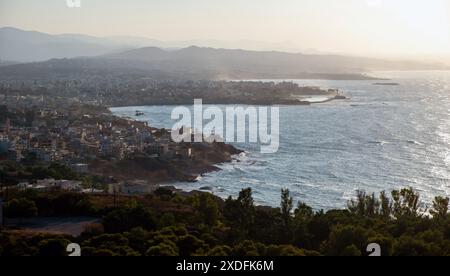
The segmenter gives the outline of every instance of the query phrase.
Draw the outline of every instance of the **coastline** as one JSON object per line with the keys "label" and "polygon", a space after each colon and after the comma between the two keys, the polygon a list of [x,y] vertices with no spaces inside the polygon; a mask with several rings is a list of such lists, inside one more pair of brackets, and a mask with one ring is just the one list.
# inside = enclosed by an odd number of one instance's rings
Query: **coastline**
{"label": "coastline", "polygon": [[[121,160],[96,159],[90,162],[90,166],[94,174],[111,176],[121,181],[148,180],[151,185],[155,185],[179,182],[195,182],[197,178],[205,174],[221,170],[218,165],[232,161],[235,156],[243,152],[243,151],[231,145],[222,142],[208,143],[184,143],[180,145],[170,142],[169,141],[168,148],[181,150],[189,148],[193,154],[191,157],[184,157],[175,155],[171,157],[160,155],[156,157],[147,150],[132,155],[125,159]],[[136,120],[132,118],[125,118],[114,114],[107,108],[109,116],[110,114],[116,123],[122,123],[127,124],[131,122],[140,128],[148,130],[155,134],[155,139],[162,137],[163,140],[170,139],[170,133],[167,129],[150,127],[144,122]]]}
{"label": "coastline", "polygon": [[[132,175],[135,177],[147,178],[152,179],[152,183],[160,185],[171,185],[178,182],[187,183],[193,183],[198,181],[203,175],[216,172],[221,171],[220,165],[231,162],[237,158],[243,151],[229,144],[221,142],[209,144],[201,143],[192,143],[192,148],[207,156],[194,161],[189,161],[183,160],[179,162],[168,162],[164,161],[160,163],[145,156],[138,156],[136,160],[131,159],[121,163],[121,168],[127,168],[127,172],[133,171]],[[293,97],[282,104],[258,104],[261,105],[270,105],[301,106],[325,103],[336,100],[344,100],[348,98],[336,90],[334,94],[322,95],[304,95],[299,98]],[[135,122],[139,124],[145,125],[144,121],[139,121],[138,117],[122,116],[115,114],[110,110],[116,107],[125,107],[136,108],[136,112],[139,112],[138,108],[146,106],[175,106],[174,104],[167,104],[128,106],[116,106],[107,108],[111,115],[120,120],[127,120]],[[169,135],[169,131],[163,128],[154,128],[154,130],[161,132],[165,135]],[[149,164],[161,167],[160,170],[155,170],[142,165]],[[205,104],[217,104],[246,105],[243,103],[207,103]],[[116,174],[113,169],[107,172],[103,171],[102,173]],[[320,100],[307,101],[314,98],[324,98]],[[192,101],[184,105],[192,105]]]}
{"label": "coastline", "polygon": [[[247,102],[237,101],[203,101],[203,105],[243,105],[266,106],[308,106],[310,105],[324,103],[336,100],[348,100],[349,98],[341,93],[337,95],[307,95],[309,98],[304,95],[276,102],[265,102],[251,101]],[[126,104],[119,104],[121,103],[105,106],[109,109],[113,108],[130,107],[137,108],[141,107],[158,106],[188,106],[193,104],[194,99],[182,101],[176,103],[172,102],[160,102],[145,104],[130,105]],[[327,98],[319,101],[310,101],[307,99],[315,98],[319,97]]]}

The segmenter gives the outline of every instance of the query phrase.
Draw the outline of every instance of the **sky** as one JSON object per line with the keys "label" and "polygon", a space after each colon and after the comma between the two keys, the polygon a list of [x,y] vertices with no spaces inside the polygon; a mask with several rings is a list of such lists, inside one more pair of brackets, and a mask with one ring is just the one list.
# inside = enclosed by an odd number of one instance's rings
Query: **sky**
{"label": "sky", "polygon": [[141,36],[166,41],[199,40],[217,40],[233,42],[236,48],[240,48],[242,41],[262,41],[270,43],[287,44],[299,49],[313,49],[320,52],[385,57],[406,57],[442,59],[450,62],[450,0],[81,0],[81,8],[69,8],[66,0],[0,0],[0,27],[9,26],[55,34],[62,33],[79,33],[100,36],[122,35]]}

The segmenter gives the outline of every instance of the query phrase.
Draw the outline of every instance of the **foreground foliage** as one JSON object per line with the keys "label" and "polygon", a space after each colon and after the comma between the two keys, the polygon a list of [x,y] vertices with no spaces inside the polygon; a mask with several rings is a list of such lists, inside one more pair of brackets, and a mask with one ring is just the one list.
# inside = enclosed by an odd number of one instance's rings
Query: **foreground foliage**
{"label": "foreground foliage", "polygon": [[80,244],[84,256],[277,256],[307,256],[330,255],[363,256],[368,254],[366,250],[368,244],[377,243],[381,246],[382,255],[407,256],[422,255],[450,255],[450,217],[448,213],[449,198],[437,197],[428,211],[421,202],[419,194],[412,189],[405,189],[388,194],[383,192],[378,196],[357,192],[356,198],[350,202],[345,210],[316,211],[300,201],[296,206],[288,190],[282,190],[280,208],[255,206],[251,189],[242,190],[237,199],[230,198],[223,200],[210,194],[197,192],[182,196],[169,190],[160,189],[152,195],[137,197],[92,196],[59,192],[52,195],[33,192],[19,192],[12,194],[5,207],[5,213],[11,217],[47,216],[93,216],[102,217],[102,224],[90,225],[80,237],[28,233],[6,229],[0,233],[0,255],[66,255],[66,245],[75,241]]}

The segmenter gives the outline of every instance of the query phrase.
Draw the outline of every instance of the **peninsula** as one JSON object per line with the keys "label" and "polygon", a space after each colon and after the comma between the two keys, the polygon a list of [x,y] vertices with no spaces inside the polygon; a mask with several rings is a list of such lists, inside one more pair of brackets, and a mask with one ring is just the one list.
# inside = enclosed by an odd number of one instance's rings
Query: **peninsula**
{"label": "peninsula", "polygon": [[316,97],[325,98],[321,102],[336,99],[347,99],[336,89],[324,89],[312,86],[300,86],[293,82],[255,81],[213,81],[209,80],[199,81],[160,81],[143,76],[113,75],[99,75],[92,78],[78,79],[76,75],[71,79],[52,78],[44,80],[0,80],[0,94],[14,96],[28,96],[41,97],[45,99],[56,98],[70,102],[97,106],[112,107],[161,105],[190,105],[196,99],[202,99],[204,104],[237,104],[260,105],[308,105],[312,103],[307,99]]}
{"label": "peninsula", "polygon": [[70,190],[79,190],[88,186],[105,187],[105,185],[137,186],[147,190],[149,186],[176,181],[195,181],[199,175],[216,170],[218,164],[232,161],[234,155],[241,153],[238,149],[221,142],[209,143],[176,143],[171,140],[170,130],[153,128],[146,123],[116,117],[105,107],[71,103],[64,99],[55,98],[42,101],[42,97],[3,96],[0,108],[0,161],[8,161],[11,166],[27,173],[14,174],[14,170],[7,170],[7,175],[1,175],[1,185],[17,185],[16,181],[10,183],[8,179],[19,179],[23,187],[39,187],[56,185],[54,181],[71,180],[70,185],[66,182]]}

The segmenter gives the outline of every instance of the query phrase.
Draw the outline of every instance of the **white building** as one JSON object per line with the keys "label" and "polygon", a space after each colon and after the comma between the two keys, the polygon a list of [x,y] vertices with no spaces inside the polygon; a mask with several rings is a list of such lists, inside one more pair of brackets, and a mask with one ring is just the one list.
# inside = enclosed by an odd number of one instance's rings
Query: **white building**
{"label": "white building", "polygon": [[38,180],[36,184],[37,185],[32,185],[27,188],[33,189],[44,190],[56,188],[67,191],[81,192],[82,190],[82,182],[80,181],[60,180],[50,179],[46,179],[42,180]]}
{"label": "white building", "polygon": [[70,191],[81,192],[82,190],[82,182],[80,181],[73,181],[65,180],[61,180],[56,182],[56,186],[61,189],[66,191]]}
{"label": "white building", "polygon": [[71,166],[73,170],[77,173],[82,174],[87,174],[89,171],[89,165],[87,164],[81,163],[77,163],[79,164],[75,164]]}
{"label": "white building", "polygon": [[137,180],[133,181],[126,181],[119,184],[118,192],[125,194],[132,195],[148,194],[154,192],[158,187],[159,189],[159,185],[150,184],[149,181],[140,180]]}

